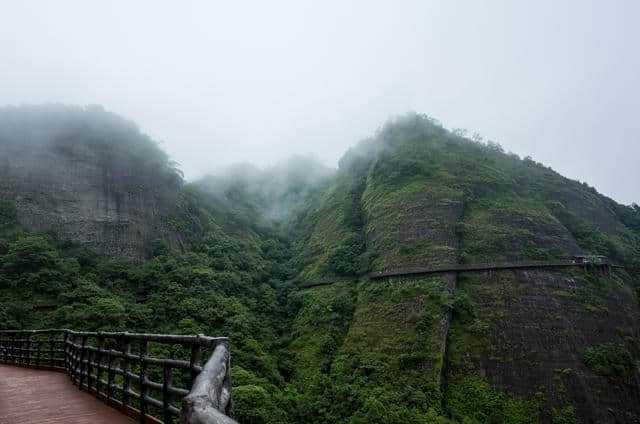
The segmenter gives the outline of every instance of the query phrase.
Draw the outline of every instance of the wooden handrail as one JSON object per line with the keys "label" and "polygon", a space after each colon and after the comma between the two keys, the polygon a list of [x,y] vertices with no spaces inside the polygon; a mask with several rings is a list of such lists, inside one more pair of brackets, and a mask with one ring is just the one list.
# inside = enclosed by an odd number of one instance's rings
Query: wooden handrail
{"label": "wooden handrail", "polygon": [[[0,363],[65,371],[74,384],[119,409],[125,414],[139,418],[140,422],[172,423],[178,416],[182,424],[196,423],[188,417],[195,416],[181,398],[191,396],[195,380],[207,379],[210,373],[204,373],[200,355],[203,350],[210,352],[211,358],[204,369],[213,361],[218,365],[209,385],[211,404],[206,408],[214,408],[218,414],[205,421],[200,417],[199,424],[233,423],[233,405],[231,397],[231,384],[229,338],[223,337],[210,337],[202,335],[177,335],[118,332],[87,332],[64,329],[44,329],[40,330],[0,330]],[[188,360],[152,357],[149,348],[150,343],[182,347],[192,357]],[[153,369],[162,377],[162,382],[153,381]],[[193,396],[202,396],[202,383]],[[183,378],[179,380],[174,370],[181,374]],[[154,392],[159,393],[160,400],[153,396]],[[212,396],[216,393],[225,393],[225,396]],[[182,404],[182,412],[174,403]],[[180,388],[177,380],[185,386]]]}

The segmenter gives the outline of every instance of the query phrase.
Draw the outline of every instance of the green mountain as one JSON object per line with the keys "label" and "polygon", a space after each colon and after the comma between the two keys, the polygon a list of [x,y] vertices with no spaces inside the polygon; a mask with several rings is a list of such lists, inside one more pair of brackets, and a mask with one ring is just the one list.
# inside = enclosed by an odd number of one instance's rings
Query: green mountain
{"label": "green mountain", "polygon": [[[431,410],[463,422],[539,422],[575,416],[580,420],[633,422],[638,416],[638,299],[640,252],[639,210],[617,204],[584,184],[569,180],[540,164],[505,153],[496,145],[484,145],[450,133],[426,117],[412,115],[384,127],[376,136],[359,144],[342,158],[337,180],[303,222],[310,234],[296,249],[302,280],[342,279],[351,274],[353,281],[303,290],[304,305],[294,324],[296,356],[300,378],[325,371],[338,387],[357,386],[360,403],[343,406],[336,415],[366,416],[368,410],[383,411],[384,422],[419,421]],[[627,267],[610,278],[574,270],[442,274],[410,278],[396,278],[380,283],[354,277],[364,271],[453,264],[564,259],[580,253],[606,255]],[[606,373],[587,358],[593,355],[608,363]]]}
{"label": "green mountain", "polygon": [[[638,422],[640,418],[640,208],[620,205],[585,184],[570,180],[530,159],[504,153],[499,145],[474,141],[446,130],[426,116],[411,114],[391,122],[344,154],[335,172],[307,158],[295,158],[264,171],[246,165],[191,183],[184,183],[168,158],[131,124],[104,111],[73,109],[72,119],[61,106],[0,110],[0,188],[0,328],[54,327],[226,335],[232,338],[234,398],[239,421],[246,423],[429,423]],[[478,263],[563,260],[577,254],[604,255],[625,267],[609,275],[580,268],[536,269],[418,275],[369,280],[369,271]],[[58,196],[53,184],[37,190],[46,178],[32,178],[28,185],[16,176],[45,175],[75,185]],[[119,155],[135,145],[156,153],[134,167]],[[139,183],[147,188],[144,202],[131,187]],[[42,162],[53,154],[57,159],[44,174]],[[173,182],[154,185],[153,171]],[[95,236],[96,220],[112,229]],[[82,175],[92,176],[91,184],[72,183]],[[139,220],[146,220],[144,231],[135,233]],[[84,215],[74,214],[78,204],[85,205]],[[53,305],[45,309],[36,306],[41,302]],[[18,148],[28,139],[30,148]]]}

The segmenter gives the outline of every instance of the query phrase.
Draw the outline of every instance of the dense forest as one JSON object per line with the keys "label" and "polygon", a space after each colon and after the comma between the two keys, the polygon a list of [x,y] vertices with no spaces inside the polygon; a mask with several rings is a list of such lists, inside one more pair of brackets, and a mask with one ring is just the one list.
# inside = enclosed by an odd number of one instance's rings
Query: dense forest
{"label": "dense forest", "polygon": [[[620,205],[586,184],[565,178],[532,159],[504,152],[500,145],[446,129],[425,115],[410,114],[387,123],[377,133],[348,150],[334,171],[308,158],[298,156],[264,171],[247,165],[187,183],[168,156],[131,123],[101,109],[47,106],[0,110],[0,219],[0,329],[63,328],[229,336],[232,342],[234,403],[239,423],[513,423],[638,422],[640,412],[640,207]],[[374,281],[364,276],[370,271],[407,267],[506,261],[567,259],[575,254],[604,255],[625,266],[609,277],[580,269],[453,274]],[[24,171],[49,154],[74,158],[71,167],[59,170],[59,178],[72,179],[92,175],[105,186],[64,191],[64,199],[87,198],[83,190],[103,191],[80,218],[68,221],[55,192],[23,191],[40,181]],[[154,209],[154,224],[137,234],[134,224],[150,220],[135,208]],[[34,223],[32,212],[55,217],[48,226]],[[35,157],[18,167],[9,155]],[[304,289],[305,282],[328,281],[333,284]],[[39,303],[55,304],[54,308],[36,308]],[[149,199],[136,204],[143,191]]]}

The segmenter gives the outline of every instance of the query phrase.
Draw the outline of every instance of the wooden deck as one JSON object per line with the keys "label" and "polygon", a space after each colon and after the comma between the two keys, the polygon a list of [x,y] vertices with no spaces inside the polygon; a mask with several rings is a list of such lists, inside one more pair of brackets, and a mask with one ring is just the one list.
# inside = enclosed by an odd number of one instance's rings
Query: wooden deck
{"label": "wooden deck", "polygon": [[89,423],[100,424],[131,424],[135,421],[105,404],[89,394],[80,390],[72,384],[67,374],[61,372],[40,370],[0,364],[0,424],[46,423],[51,424],[56,423],[79,424]]}

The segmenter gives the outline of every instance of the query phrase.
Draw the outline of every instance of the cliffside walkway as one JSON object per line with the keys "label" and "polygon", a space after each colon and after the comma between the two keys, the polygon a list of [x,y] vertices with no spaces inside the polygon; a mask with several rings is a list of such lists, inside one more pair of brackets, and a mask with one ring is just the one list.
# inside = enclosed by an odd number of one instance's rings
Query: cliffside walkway
{"label": "cliffside walkway", "polygon": [[599,264],[591,263],[588,264],[571,261],[524,261],[520,262],[482,263],[479,264],[449,265],[438,267],[406,268],[396,269],[384,271],[372,272],[366,275],[371,279],[376,279],[385,277],[440,273],[447,272],[465,272],[522,269],[542,269],[572,267],[579,267],[587,269],[594,268],[601,270],[607,270],[610,268],[622,268],[622,266],[608,262]]}
{"label": "cliffside walkway", "polygon": [[[454,272],[471,272],[501,270],[532,269],[546,269],[555,268],[578,267],[586,269],[596,269],[604,273],[609,272],[614,268],[623,268],[623,266],[609,262],[595,263],[582,263],[571,261],[520,261],[518,262],[504,262],[490,263],[468,264],[454,264],[435,267],[423,267],[401,268],[372,272],[363,275],[360,277],[367,277],[372,280],[394,277],[412,276]],[[349,279],[340,278],[332,280],[304,282],[298,286],[304,288],[333,284],[337,282],[353,281]]]}
{"label": "cliffside walkway", "polygon": [[[204,336],[94,332],[80,332],[64,329],[0,331],[0,424],[43,423],[154,423],[173,423],[179,419],[181,423],[216,424],[237,424],[233,419],[229,343],[228,339]],[[179,356],[185,354],[191,359],[167,359],[150,356],[154,352],[173,352]],[[202,357],[209,359],[203,364]]]}

